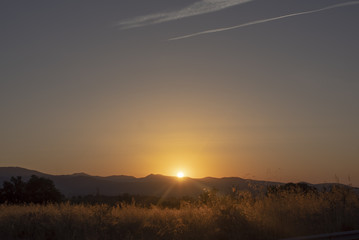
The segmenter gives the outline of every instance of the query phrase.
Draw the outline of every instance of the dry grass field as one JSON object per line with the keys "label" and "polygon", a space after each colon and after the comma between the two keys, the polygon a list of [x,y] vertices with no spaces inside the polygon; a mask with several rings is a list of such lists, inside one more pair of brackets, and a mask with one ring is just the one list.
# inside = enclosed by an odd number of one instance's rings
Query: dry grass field
{"label": "dry grass field", "polygon": [[274,239],[311,234],[359,229],[359,201],[358,194],[348,188],[335,188],[330,191],[312,192],[282,191],[255,196],[248,192],[236,192],[230,196],[220,196],[216,194],[206,193],[195,201],[189,202],[182,201],[180,208],[169,208],[153,205],[149,207],[142,207],[135,203],[129,204],[120,203],[116,205],[100,204],[76,204],[66,203],[42,205],[10,205],[6,204],[0,205],[0,239]]}

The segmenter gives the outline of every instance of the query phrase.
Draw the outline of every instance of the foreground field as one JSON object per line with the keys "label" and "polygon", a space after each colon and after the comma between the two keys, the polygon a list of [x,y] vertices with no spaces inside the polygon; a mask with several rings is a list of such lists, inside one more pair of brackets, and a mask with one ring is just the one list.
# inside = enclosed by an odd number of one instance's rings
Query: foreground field
{"label": "foreground field", "polygon": [[183,202],[179,208],[165,208],[154,205],[150,207],[141,207],[136,204],[124,204],[120,203],[116,205],[98,204],[92,205],[67,203],[43,205],[0,205],[0,239],[274,239],[311,234],[359,229],[359,200],[358,195],[349,189],[339,188],[331,191],[307,193],[292,191],[269,193],[255,197],[247,192],[237,192],[230,196],[218,196],[209,192],[193,202]]}

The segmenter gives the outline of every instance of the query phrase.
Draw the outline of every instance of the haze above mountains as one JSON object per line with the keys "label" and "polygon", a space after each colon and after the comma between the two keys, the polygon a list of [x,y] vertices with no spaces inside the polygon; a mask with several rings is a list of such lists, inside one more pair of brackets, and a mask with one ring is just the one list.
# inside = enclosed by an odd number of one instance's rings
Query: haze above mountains
{"label": "haze above mountains", "polygon": [[[237,177],[232,177],[216,178],[208,177],[199,179],[186,177],[182,179],[176,177],[151,174],[142,178],[137,178],[132,176],[120,175],[116,175],[104,177],[98,176],[92,176],[85,173],[78,173],[66,175],[53,175],[18,167],[0,167],[0,184],[2,185],[3,181],[8,181],[13,176],[21,176],[26,182],[32,174],[40,177],[44,177],[52,180],[57,188],[67,197],[82,195],[97,194],[112,196],[119,195],[127,193],[132,194],[169,197],[192,196],[198,195],[205,189],[210,189],[214,188],[223,193],[230,193],[235,186],[238,190],[245,190],[256,191],[265,190],[268,185],[277,185],[282,183],[245,179]],[[327,184],[316,184],[316,188]]]}

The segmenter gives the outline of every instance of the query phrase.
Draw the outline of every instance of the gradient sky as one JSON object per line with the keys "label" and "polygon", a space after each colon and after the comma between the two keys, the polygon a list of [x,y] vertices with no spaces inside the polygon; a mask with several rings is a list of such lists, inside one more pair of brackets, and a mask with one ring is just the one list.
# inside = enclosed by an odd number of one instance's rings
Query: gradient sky
{"label": "gradient sky", "polygon": [[19,166],[55,174],[82,172],[97,175],[125,174],[139,177],[154,173],[173,175],[180,170],[190,177],[213,177],[236,176],[246,178],[280,181],[339,182],[359,186],[359,1],[306,0],[103,0],[21,1],[0,1],[0,112],[0,166]]}

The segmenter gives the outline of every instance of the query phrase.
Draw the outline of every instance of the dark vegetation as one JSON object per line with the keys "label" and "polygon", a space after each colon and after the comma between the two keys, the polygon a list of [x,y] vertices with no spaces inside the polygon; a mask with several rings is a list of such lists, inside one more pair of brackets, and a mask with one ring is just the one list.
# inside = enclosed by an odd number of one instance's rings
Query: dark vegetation
{"label": "dark vegetation", "polygon": [[24,182],[20,176],[16,177],[11,177],[10,181],[4,181],[3,186],[0,190],[0,203],[16,204],[27,203],[32,203],[39,204],[59,202],[61,201],[63,197],[61,193],[56,189],[54,183],[49,179],[32,175],[28,182]]}
{"label": "dark vegetation", "polygon": [[69,198],[67,201],[72,204],[84,204],[88,205],[105,204],[112,206],[118,205],[120,203],[122,204],[133,205],[144,208],[149,208],[154,205],[161,208],[174,208],[179,209],[183,202],[191,203],[195,202],[197,198],[188,196],[184,196],[180,198],[172,197],[160,198],[162,197],[153,196],[137,195],[124,194],[117,196],[94,195],[78,196]]}
{"label": "dark vegetation", "polygon": [[[0,207],[0,239],[254,239],[273,239],[359,229],[359,197],[354,188],[341,185],[334,185],[319,190],[312,186],[304,183],[271,186],[261,192],[240,191],[234,187],[231,194],[222,194],[214,189],[205,190],[198,197],[166,198],[124,194],[120,196],[112,197],[97,195],[80,196],[69,199],[62,199],[50,180],[33,177],[26,183],[22,182],[20,178],[11,178],[10,182],[5,182],[1,191],[2,203]],[[54,195],[58,198],[49,198]]]}

